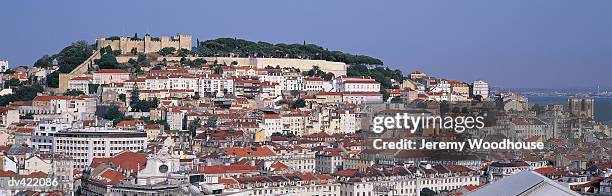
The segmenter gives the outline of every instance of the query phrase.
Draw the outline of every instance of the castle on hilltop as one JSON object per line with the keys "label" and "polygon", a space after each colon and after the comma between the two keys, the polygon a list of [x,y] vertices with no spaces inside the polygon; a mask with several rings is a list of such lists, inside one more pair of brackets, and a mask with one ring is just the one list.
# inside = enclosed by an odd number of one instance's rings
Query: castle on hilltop
{"label": "castle on hilltop", "polygon": [[140,53],[152,53],[157,52],[166,47],[172,47],[178,50],[181,49],[186,49],[191,51],[192,47],[192,35],[182,35],[178,34],[174,36],[168,36],[152,37],[147,34],[142,39],[138,38],[134,38],[122,36],[120,37],[115,36],[106,38],[97,38],[96,41],[97,48],[100,49],[109,46],[114,50],[121,50],[122,55],[123,54],[131,52],[134,48]]}

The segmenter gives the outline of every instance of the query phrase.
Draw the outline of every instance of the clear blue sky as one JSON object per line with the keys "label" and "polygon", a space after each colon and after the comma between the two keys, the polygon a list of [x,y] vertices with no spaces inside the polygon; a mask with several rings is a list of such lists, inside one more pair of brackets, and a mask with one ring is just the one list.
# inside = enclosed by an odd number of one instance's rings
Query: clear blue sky
{"label": "clear blue sky", "polygon": [[489,80],[494,86],[509,87],[593,87],[597,84],[612,88],[612,1],[606,0],[577,1],[573,0],[459,0],[344,1],[324,0],[289,1],[285,0],[271,1],[163,1],[44,1],[20,0],[0,2],[0,58],[7,59],[14,65],[30,65],[42,55],[55,53],[75,40],[86,40],[92,44],[97,36],[145,34],[162,35],[186,33],[203,40],[221,37],[232,37],[271,42],[300,43],[304,40],[332,49],[358,54],[366,54],[382,59],[386,65],[408,72],[416,69],[445,78],[470,81],[476,79]]}

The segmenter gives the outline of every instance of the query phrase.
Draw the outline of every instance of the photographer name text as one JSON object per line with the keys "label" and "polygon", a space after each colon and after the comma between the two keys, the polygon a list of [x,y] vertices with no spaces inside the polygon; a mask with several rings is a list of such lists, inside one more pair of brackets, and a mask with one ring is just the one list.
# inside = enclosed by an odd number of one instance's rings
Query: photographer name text
{"label": "photographer name text", "polygon": [[488,141],[483,141],[483,139],[468,139],[467,142],[463,141],[452,141],[448,142],[432,141],[428,141],[424,139],[419,140],[401,139],[398,141],[385,141],[382,139],[377,139],[373,140],[373,149],[382,150],[453,150],[462,151],[466,148],[487,150],[492,149],[509,150],[532,149],[544,149],[544,142],[517,142],[506,139],[499,141],[492,142]]}

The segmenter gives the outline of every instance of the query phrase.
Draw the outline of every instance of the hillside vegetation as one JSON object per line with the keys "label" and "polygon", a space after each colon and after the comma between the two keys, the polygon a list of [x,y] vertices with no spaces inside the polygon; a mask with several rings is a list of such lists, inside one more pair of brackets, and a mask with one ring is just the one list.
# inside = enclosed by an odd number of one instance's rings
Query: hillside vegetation
{"label": "hillside vegetation", "polygon": [[59,70],[47,75],[47,86],[55,88],[59,87],[59,73],[69,73],[88,58],[92,55],[96,45],[90,45],[85,41],[77,41],[68,46],[63,49],[58,53],[53,55],[44,55],[34,63],[34,67],[48,67],[53,66],[53,60],[56,59]]}
{"label": "hillside vegetation", "polygon": [[197,49],[196,53],[201,56],[225,56],[248,57],[262,57],[285,58],[292,58],[309,59],[342,62],[353,65],[361,64],[366,65],[383,65],[383,62],[379,59],[363,55],[355,55],[338,51],[330,51],[320,46],[312,44],[287,44],[281,43],[277,44],[273,44],[265,42],[255,42],[241,39],[229,38],[219,38],[217,39],[204,41],[197,44]]}

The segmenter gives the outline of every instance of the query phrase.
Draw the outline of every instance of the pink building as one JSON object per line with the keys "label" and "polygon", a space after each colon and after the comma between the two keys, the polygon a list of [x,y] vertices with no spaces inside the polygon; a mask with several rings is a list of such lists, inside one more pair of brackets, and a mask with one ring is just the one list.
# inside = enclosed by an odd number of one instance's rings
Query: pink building
{"label": "pink building", "polygon": [[93,83],[96,84],[101,84],[118,83],[122,83],[127,80],[129,79],[129,73],[123,70],[119,69],[101,69],[93,73]]}

